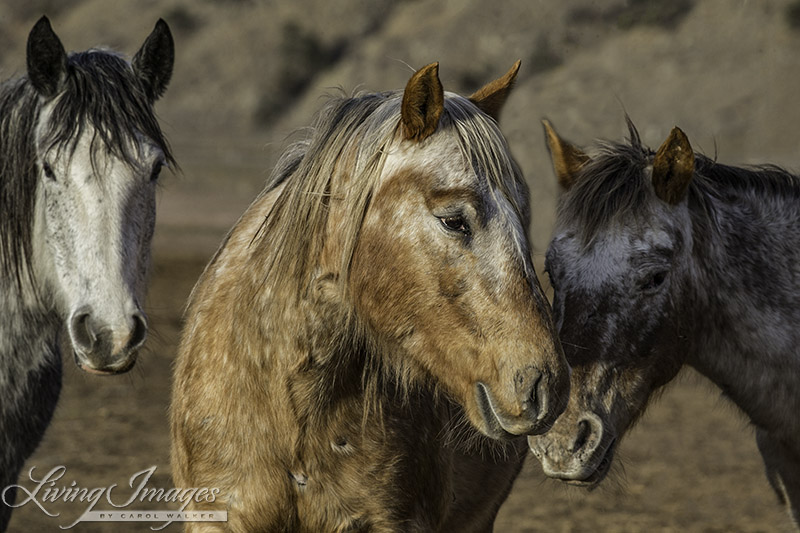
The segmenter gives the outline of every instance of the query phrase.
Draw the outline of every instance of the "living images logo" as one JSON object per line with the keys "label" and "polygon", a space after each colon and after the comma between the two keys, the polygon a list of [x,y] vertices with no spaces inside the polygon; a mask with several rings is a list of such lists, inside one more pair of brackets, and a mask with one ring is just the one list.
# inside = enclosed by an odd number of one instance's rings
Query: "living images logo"
{"label": "living images logo", "polygon": [[[71,523],[59,525],[61,529],[69,529],[82,522],[144,522],[155,523],[149,529],[156,531],[160,530],[175,522],[227,522],[227,511],[204,511],[186,510],[191,503],[203,504],[214,503],[220,492],[219,488],[175,488],[165,489],[152,486],[150,481],[157,467],[153,466],[131,475],[128,485],[133,491],[127,498],[121,495],[117,483],[104,487],[87,488],[79,486],[77,480],[65,485],[62,481],[67,471],[66,466],[56,466],[39,478],[35,473],[36,467],[32,467],[27,475],[34,486],[30,488],[20,485],[13,485],[3,488],[0,498],[8,507],[17,508],[29,505],[35,505],[48,516],[56,518],[61,514],[52,510],[53,504],[60,502],[85,505],[83,513]],[[137,510],[136,506],[145,502],[160,503],[179,508],[159,510]],[[111,509],[95,509],[104,499]],[[12,489],[16,489],[16,501],[11,503]]]}

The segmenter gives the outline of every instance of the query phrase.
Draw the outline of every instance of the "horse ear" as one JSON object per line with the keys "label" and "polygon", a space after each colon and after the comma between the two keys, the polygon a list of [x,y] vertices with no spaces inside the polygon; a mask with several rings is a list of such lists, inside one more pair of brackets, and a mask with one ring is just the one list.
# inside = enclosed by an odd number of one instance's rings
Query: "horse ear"
{"label": "horse ear", "polygon": [[513,87],[521,64],[521,60],[517,60],[508,72],[502,77],[489,83],[471,95],[469,98],[479,109],[491,117],[498,122],[500,113]]}
{"label": "horse ear", "polygon": [[574,184],[578,173],[582,166],[586,164],[590,159],[584,152],[570,143],[562,139],[556,132],[548,120],[542,120],[547,144],[550,153],[553,166],[560,186],[565,190],[570,188]]}
{"label": "horse ear", "polygon": [[66,76],[67,66],[67,57],[63,46],[57,35],[53,32],[49,19],[43,15],[34,26],[29,35],[27,45],[27,63],[28,77],[35,90],[42,96],[51,97],[58,93]]}
{"label": "horse ear", "polygon": [[152,103],[164,94],[171,77],[174,61],[174,41],[168,25],[163,19],[159,19],[154,28],[132,60],[132,68],[144,87],[147,96]]}
{"label": "horse ear", "polygon": [[658,150],[653,160],[652,183],[658,198],[672,205],[678,204],[684,197],[694,174],[694,154],[687,137],[678,127],[674,127],[667,138]]}
{"label": "horse ear", "polygon": [[413,75],[408,82],[403,95],[401,111],[401,121],[404,139],[419,142],[433,134],[437,127],[444,107],[444,95],[443,88],[438,76],[438,63],[432,63],[422,68]]}

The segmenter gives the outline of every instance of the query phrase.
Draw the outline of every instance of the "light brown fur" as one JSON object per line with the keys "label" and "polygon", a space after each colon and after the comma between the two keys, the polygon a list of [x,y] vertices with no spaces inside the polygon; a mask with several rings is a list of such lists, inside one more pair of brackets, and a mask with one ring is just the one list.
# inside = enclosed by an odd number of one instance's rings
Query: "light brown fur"
{"label": "light brown fur", "polygon": [[[241,218],[199,281],[192,296],[176,368],[171,412],[175,485],[219,488],[220,498],[202,508],[228,510],[227,524],[188,524],[188,531],[283,531],[290,532],[365,531],[491,531],[493,520],[523,462],[525,439],[492,440],[479,433],[502,437],[501,427],[543,432],[565,407],[568,383],[566,365],[526,249],[527,201],[519,172],[507,156],[487,149],[466,160],[463,146],[449,137],[466,116],[493,127],[468,100],[451,96],[429,137],[404,138],[398,94],[379,101],[360,121],[386,111],[385,141],[354,126],[359,141],[337,146],[333,140],[313,136],[300,150],[300,157],[284,159],[274,180]],[[441,225],[455,204],[464,209],[472,227],[471,242]],[[342,106],[325,110],[317,128],[335,127],[331,115],[341,119]],[[473,173],[476,159],[487,173],[488,197]],[[495,421],[481,402],[476,382],[485,383]],[[328,170],[323,166],[330,149],[335,154]],[[541,401],[538,415],[530,413],[534,399]],[[495,129],[493,133],[495,146],[505,146]]]}

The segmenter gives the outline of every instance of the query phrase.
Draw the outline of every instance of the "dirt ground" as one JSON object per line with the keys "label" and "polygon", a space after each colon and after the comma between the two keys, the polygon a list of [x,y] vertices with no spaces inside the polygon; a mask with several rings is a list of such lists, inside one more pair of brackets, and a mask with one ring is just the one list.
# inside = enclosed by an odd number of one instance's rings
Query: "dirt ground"
{"label": "dirt ground", "polygon": [[[723,532],[790,531],[789,524],[772,493],[763,474],[751,428],[714,389],[695,374],[688,373],[671,387],[619,449],[624,466],[617,465],[616,474],[599,489],[589,493],[545,478],[536,460],[529,460],[496,522],[496,532],[621,532],[664,531]],[[34,485],[28,479],[28,469],[35,466],[34,476],[39,478],[53,467],[63,465],[68,470],[57,486],[100,487],[116,484],[115,501],[124,501],[133,492],[127,485],[132,475],[152,466],[158,467],[147,486],[169,488],[167,409],[171,367],[179,335],[182,305],[208,257],[182,254],[179,239],[166,236],[155,249],[154,272],[148,305],[153,334],[135,369],[127,375],[102,378],[81,373],[71,361],[65,361],[64,391],[53,421],[39,450],[29,461],[20,483],[32,490]],[[9,531],[14,533],[56,531],[74,521],[85,508],[85,504],[46,505],[48,512],[61,514],[51,518],[30,502],[14,512]],[[79,523],[70,530],[78,532],[145,532],[151,523]],[[179,531],[177,524],[164,531]],[[96,509],[110,508],[100,503]]]}
{"label": "dirt ground", "polygon": [[[564,136],[582,145],[597,137],[619,139],[624,135],[623,109],[634,118],[646,143],[657,148],[674,123],[682,126],[698,149],[733,164],[771,162],[800,169],[798,85],[800,33],[798,0],[709,0],[690,2],[563,0],[559,2],[456,0],[372,1],[216,2],[105,0],[3,0],[0,10],[0,79],[23,71],[26,34],[43,11],[49,13],[68,50],[104,44],[131,54],[158,17],[166,17],[175,32],[178,55],[170,89],[159,103],[162,121],[184,173],[169,179],[160,198],[152,280],[147,309],[151,327],[147,348],[130,374],[106,378],[84,374],[66,359],[63,391],[52,425],[22,474],[20,483],[30,491],[29,468],[37,479],[59,465],[67,470],[55,487],[100,488],[115,484],[115,502],[131,495],[130,476],[155,466],[148,487],[170,488],[167,412],[171,372],[186,296],[223,235],[254,196],[288,133],[304,125],[331,88],[381,90],[403,87],[411,68],[441,60],[444,86],[464,94],[505,71],[516,58],[523,58],[523,71],[501,124],[532,188],[533,242],[541,251],[549,239],[557,189],[538,121],[550,118]],[[770,532],[793,531],[765,478],[750,426],[714,387],[690,371],[671,386],[622,444],[613,476],[592,493],[545,478],[537,461],[529,461],[497,519],[496,532]],[[61,531],[86,509],[85,503],[47,504],[45,512],[30,501],[13,514],[10,533]],[[620,27],[620,15],[639,5],[657,10],[676,5],[687,17],[664,25],[648,23]],[[70,532],[147,532],[151,524],[79,523]],[[286,77],[306,86],[305,90],[285,90]],[[305,74],[289,69],[299,64],[310,70]],[[163,509],[163,505],[141,505],[137,508]]]}

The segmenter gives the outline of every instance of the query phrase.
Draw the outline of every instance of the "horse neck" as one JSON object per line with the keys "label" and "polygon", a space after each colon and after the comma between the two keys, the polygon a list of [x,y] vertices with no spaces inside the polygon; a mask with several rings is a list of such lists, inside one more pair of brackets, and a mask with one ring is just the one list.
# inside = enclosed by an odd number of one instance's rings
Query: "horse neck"
{"label": "horse neck", "polygon": [[[229,343],[217,338],[210,339],[212,344],[220,343],[219,351],[229,350],[228,345],[240,346],[235,355],[244,364],[223,367],[232,372],[243,372],[230,377],[234,380],[250,380],[252,376],[267,373],[276,393],[290,400],[271,402],[269,415],[284,423],[311,430],[324,426],[331,413],[358,398],[367,399],[369,388],[376,388],[364,377],[366,368],[372,361],[367,346],[356,333],[359,328],[335,298],[328,296],[336,293],[335,280],[314,279],[314,287],[306,296],[298,297],[293,293],[291,280],[263,279],[272,252],[280,246],[280,240],[253,245],[253,239],[283,188],[282,184],[258,197],[242,216],[198,282],[190,299],[189,315],[200,314],[214,324],[229,324],[225,334],[230,337]],[[202,328],[189,336],[187,345],[193,351],[200,351],[206,340]],[[250,337],[267,341],[249,342]]]}
{"label": "horse neck", "polygon": [[[780,196],[743,191],[722,200],[712,199],[715,224],[694,224],[693,297],[686,299],[694,309],[683,310],[693,323],[693,341],[688,362],[718,385],[757,424],[768,428],[786,426],[789,412],[796,413],[800,406],[800,393],[796,386],[796,376],[800,375],[800,331],[795,327],[800,321],[800,238],[800,211],[795,201]],[[795,421],[793,431],[800,432],[800,423]]]}
{"label": "horse neck", "polygon": [[4,431],[2,420],[4,411],[18,405],[26,395],[30,395],[29,384],[30,376],[45,366],[52,366],[60,364],[60,352],[58,346],[58,339],[61,323],[56,312],[47,304],[46,295],[41,289],[34,290],[31,277],[25,275],[21,276],[21,287],[15,276],[0,275],[0,432]]}
{"label": "horse neck", "polygon": [[365,342],[359,339],[349,318],[337,309],[325,309],[326,305],[315,302],[305,301],[299,314],[308,326],[296,332],[293,344],[298,348],[288,366],[289,374],[287,378],[291,395],[301,398],[312,398],[311,402],[299,402],[298,414],[316,426],[323,424],[325,419],[344,402],[356,398],[368,399],[370,389],[375,388],[370,384],[368,368],[374,361]]}

